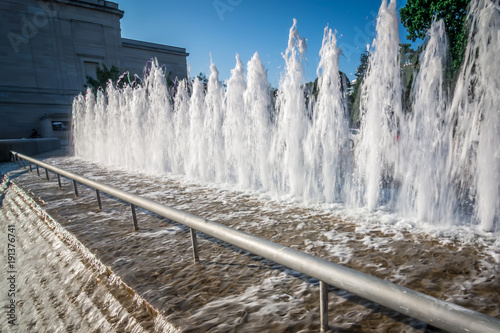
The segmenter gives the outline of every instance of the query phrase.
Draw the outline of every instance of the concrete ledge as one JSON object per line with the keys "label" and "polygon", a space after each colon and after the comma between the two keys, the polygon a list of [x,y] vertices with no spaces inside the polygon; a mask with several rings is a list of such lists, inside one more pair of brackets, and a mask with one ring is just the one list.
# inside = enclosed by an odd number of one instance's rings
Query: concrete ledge
{"label": "concrete ledge", "polygon": [[61,141],[57,138],[38,138],[36,139],[12,139],[0,140],[0,162],[9,161],[9,151],[14,150],[20,153],[31,156],[41,153],[49,151],[59,149],[61,146]]}

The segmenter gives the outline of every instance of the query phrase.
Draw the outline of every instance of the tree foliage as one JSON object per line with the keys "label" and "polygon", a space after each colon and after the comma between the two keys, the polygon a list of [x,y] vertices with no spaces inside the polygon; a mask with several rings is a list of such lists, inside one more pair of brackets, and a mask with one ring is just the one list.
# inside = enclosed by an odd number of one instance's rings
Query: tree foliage
{"label": "tree foliage", "polygon": [[400,11],[401,22],[408,31],[407,38],[413,41],[424,38],[434,19],[443,19],[449,40],[450,49],[453,61],[452,64],[452,71],[456,72],[461,64],[465,50],[467,39],[467,30],[466,19],[468,6],[471,0],[408,0],[405,6]]}
{"label": "tree foliage", "polygon": [[365,76],[368,69],[370,54],[368,50],[366,50],[361,54],[360,59],[360,65],[359,65],[355,74],[357,82],[362,81]]}
{"label": "tree foliage", "polygon": [[[122,72],[119,68],[113,65],[108,69],[104,63],[101,68],[100,66],[96,66],[96,79],[90,76],[86,76],[87,82],[84,88],[91,88],[95,95],[100,86],[105,92],[107,85],[110,79],[114,83],[112,84],[117,84],[118,81]],[[124,83],[123,81],[118,84],[123,85]]]}
{"label": "tree foliage", "polygon": [[352,92],[349,97],[350,122],[352,127],[359,127],[360,117],[360,109],[361,87],[367,72],[369,64],[370,54],[368,50],[365,50],[360,57],[360,64],[357,69],[355,74],[356,80],[352,88]]}
{"label": "tree foliage", "polygon": [[401,43],[399,51],[401,83],[403,88],[402,95],[403,110],[408,111],[411,109],[411,96],[410,98],[411,88],[413,83],[415,71],[418,71],[419,67],[419,57],[422,51],[422,47],[420,47],[416,50],[412,49],[411,44],[405,43]]}

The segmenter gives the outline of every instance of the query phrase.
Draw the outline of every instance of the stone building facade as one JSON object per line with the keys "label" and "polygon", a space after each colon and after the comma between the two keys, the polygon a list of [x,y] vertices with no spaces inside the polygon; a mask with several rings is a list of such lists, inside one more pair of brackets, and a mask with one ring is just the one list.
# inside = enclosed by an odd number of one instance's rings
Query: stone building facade
{"label": "stone building facade", "polygon": [[185,78],[187,74],[186,58],[188,54],[184,48],[156,44],[121,38],[120,20],[125,13],[114,2],[101,0],[1,0],[0,5],[0,105],[0,139],[30,137],[33,128],[44,137],[57,137],[67,139],[70,125],[72,101],[83,89],[87,76],[95,76],[96,65],[106,64],[108,68],[113,65],[141,76],[148,60],[156,57],[159,63],[165,65],[172,78]]}

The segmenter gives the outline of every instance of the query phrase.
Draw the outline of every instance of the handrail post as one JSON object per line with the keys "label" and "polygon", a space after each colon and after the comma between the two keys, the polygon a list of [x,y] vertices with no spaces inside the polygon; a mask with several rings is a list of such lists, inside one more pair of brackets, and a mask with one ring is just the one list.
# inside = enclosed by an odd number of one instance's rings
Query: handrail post
{"label": "handrail post", "polygon": [[31,173],[32,171],[32,166],[31,161],[27,161],[29,162],[29,167]]}
{"label": "handrail post", "polygon": [[19,167],[21,167],[20,156],[19,158],[18,154],[14,155],[16,156]]}
{"label": "handrail post", "polygon": [[62,188],[61,180],[60,175],[61,174],[57,173],[58,184],[59,188]]}
{"label": "handrail post", "polygon": [[137,221],[137,217],[136,214],[135,205],[131,204],[130,205],[132,213],[133,220],[134,226],[134,230],[136,231],[140,230],[139,229]]}
{"label": "handrail post", "polygon": [[100,195],[99,189],[98,191],[97,189],[95,190],[97,202],[98,204],[99,210],[102,210],[102,205]]}
{"label": "handrail post", "polygon": [[23,164],[23,169],[26,169],[25,160],[23,159],[21,159]]}
{"label": "handrail post", "polygon": [[195,263],[199,263],[198,245],[196,233],[196,230],[192,228],[190,228],[191,239],[193,252],[193,258]]}
{"label": "handrail post", "polygon": [[37,173],[37,175],[40,177],[39,167],[37,163],[36,165]]}
{"label": "handrail post", "polygon": [[320,330],[321,332],[325,332],[329,330],[328,317],[328,294],[327,285],[324,281],[320,281],[319,285],[320,289]]}
{"label": "handrail post", "polygon": [[49,171],[46,167],[45,169],[47,181],[50,181],[49,175]]}
{"label": "handrail post", "polygon": [[76,197],[79,197],[78,189],[77,187],[77,183],[74,179],[73,181],[74,191]]}

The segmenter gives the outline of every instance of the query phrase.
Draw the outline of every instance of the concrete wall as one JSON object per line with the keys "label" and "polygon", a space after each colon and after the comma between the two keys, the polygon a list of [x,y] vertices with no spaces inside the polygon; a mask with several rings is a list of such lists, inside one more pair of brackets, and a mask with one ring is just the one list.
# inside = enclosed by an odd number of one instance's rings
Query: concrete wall
{"label": "concrete wall", "polygon": [[56,138],[40,138],[38,139],[20,139],[0,140],[0,162],[9,161],[10,155],[11,150],[27,155],[32,156],[41,153],[53,150],[59,149],[61,146],[60,140]]}
{"label": "concrete wall", "polygon": [[0,11],[2,18],[0,22],[0,139],[29,137],[33,128],[46,135],[62,135],[48,131],[46,124],[42,128],[42,122],[53,115],[57,115],[57,120],[64,118],[71,120],[71,105],[74,97],[81,92],[86,81],[86,75],[95,76],[95,65],[105,64],[109,67],[114,65],[122,69],[141,74],[147,61],[155,57],[178,77],[182,78],[186,76],[186,49],[128,40],[121,38],[120,20],[124,14],[116,3],[100,0],[52,0],[48,1],[26,0],[0,0]]}
{"label": "concrete wall", "polygon": [[187,65],[186,60],[187,54],[185,49],[183,48],[150,43],[122,38],[122,45],[123,51],[121,60],[122,68],[128,70],[132,73],[137,74],[142,77],[144,69],[146,64],[145,59],[147,60],[156,58],[160,66],[164,65],[166,66],[167,74],[171,72],[170,77],[173,81],[176,77],[181,80],[187,76]]}

